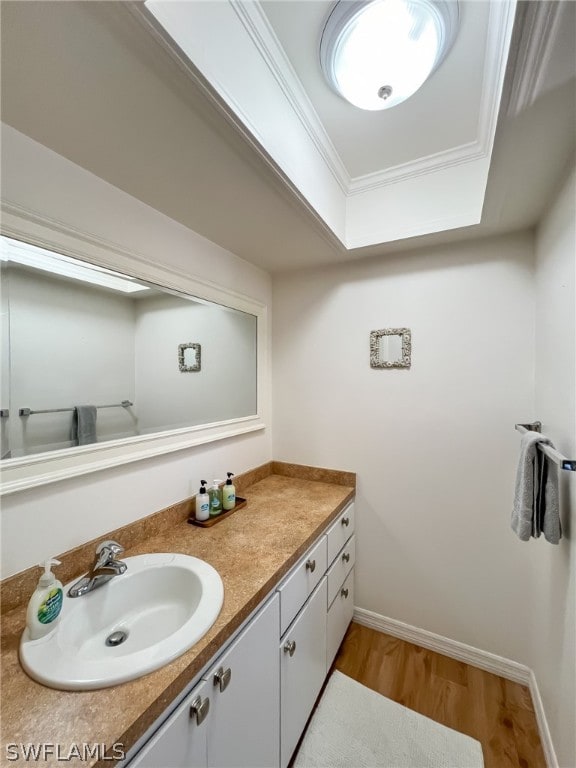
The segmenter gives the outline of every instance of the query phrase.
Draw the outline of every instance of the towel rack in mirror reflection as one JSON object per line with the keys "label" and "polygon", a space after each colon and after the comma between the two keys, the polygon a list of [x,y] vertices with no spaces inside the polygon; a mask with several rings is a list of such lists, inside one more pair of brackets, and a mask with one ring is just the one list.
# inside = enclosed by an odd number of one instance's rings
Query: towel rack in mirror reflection
{"label": "towel rack in mirror reflection", "polygon": [[[558,451],[550,446],[539,444],[538,447],[542,452],[563,469],[570,471],[576,471],[576,460],[569,459],[563,455]],[[523,434],[529,431],[541,432],[541,422],[537,421],[530,423],[519,423],[514,426],[516,430]]]}
{"label": "towel rack in mirror reflection", "polygon": [[[19,408],[19,416],[27,416],[37,414],[61,412],[71,412],[75,410],[75,407],[71,407],[67,408],[62,408],[39,410],[33,410],[29,408]],[[96,406],[97,409],[118,407],[126,408],[134,405],[130,400],[125,400],[120,403],[101,405]]]}

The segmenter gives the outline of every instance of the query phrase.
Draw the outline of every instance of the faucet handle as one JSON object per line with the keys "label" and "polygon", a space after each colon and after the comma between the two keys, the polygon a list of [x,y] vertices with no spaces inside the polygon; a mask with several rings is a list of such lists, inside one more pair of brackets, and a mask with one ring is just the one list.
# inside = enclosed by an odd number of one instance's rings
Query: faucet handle
{"label": "faucet handle", "polygon": [[124,547],[118,543],[112,540],[106,540],[97,545],[96,550],[96,554],[100,554],[106,549],[110,553],[115,555],[120,554],[124,551]]}
{"label": "faucet handle", "polygon": [[95,561],[93,569],[100,568],[115,558],[115,556],[120,554],[125,550],[122,546],[116,542],[111,540],[106,540],[97,545],[95,556]]}

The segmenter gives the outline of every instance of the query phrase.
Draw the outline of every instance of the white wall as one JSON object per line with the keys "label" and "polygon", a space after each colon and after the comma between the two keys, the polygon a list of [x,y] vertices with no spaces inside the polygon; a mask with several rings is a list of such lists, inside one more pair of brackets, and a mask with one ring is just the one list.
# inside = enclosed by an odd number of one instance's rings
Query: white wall
{"label": "white wall", "polygon": [[[536,243],[536,405],[535,414],[542,423],[542,431],[550,437],[560,452],[571,458],[576,458],[576,225],[575,216],[576,188],[575,173],[573,169],[569,178],[538,229]],[[531,547],[529,553],[534,589],[526,601],[532,608],[532,622],[530,631],[533,641],[529,663],[536,672],[559,762],[562,767],[576,766],[576,704],[576,473],[563,471],[561,475],[563,538],[558,547],[546,546]]]}
{"label": "white wall", "polygon": [[[18,417],[18,409],[25,407],[35,410],[67,408],[83,404],[108,404],[134,399],[134,343],[135,321],[133,299],[75,282],[55,279],[12,266],[2,274],[9,290],[10,310],[10,363],[3,376],[10,381],[10,415],[9,423],[11,456],[16,457],[45,450],[70,447],[77,444],[72,438],[72,412],[40,414],[24,418]],[[130,414],[121,408],[99,409],[97,419],[97,439],[101,440],[133,435],[134,427]]]}
{"label": "white wall", "polygon": [[[165,295],[138,300],[136,306],[136,382],[139,418],[138,423],[141,432],[203,424],[256,414],[256,318],[246,313],[224,308],[218,305],[187,301],[179,297]],[[197,372],[180,372],[178,361],[178,346],[183,343],[199,343],[201,347],[201,370]]]}
{"label": "white wall", "polygon": [[[274,282],[273,387],[274,417],[274,458],[357,471],[357,606],[527,664],[533,660],[533,593],[537,581],[530,562],[531,545],[520,543],[509,527],[519,438],[513,424],[534,417],[534,332],[533,243],[530,233],[417,251],[393,257],[289,274]],[[411,370],[372,370],[369,365],[369,331],[399,325],[410,327],[413,341]]]}
{"label": "white wall", "polygon": [[[2,506],[2,578],[13,574],[57,553],[186,498],[196,491],[200,478],[220,477],[226,471],[241,472],[271,459],[270,432],[268,428],[251,434],[96,473],[5,497]],[[2,197],[14,206],[22,206],[52,220],[93,235],[96,240],[114,243],[158,263],[234,290],[269,306],[271,299],[271,280],[268,274],[212,243],[7,126],[2,125]],[[268,390],[264,394],[264,419],[269,425]]]}

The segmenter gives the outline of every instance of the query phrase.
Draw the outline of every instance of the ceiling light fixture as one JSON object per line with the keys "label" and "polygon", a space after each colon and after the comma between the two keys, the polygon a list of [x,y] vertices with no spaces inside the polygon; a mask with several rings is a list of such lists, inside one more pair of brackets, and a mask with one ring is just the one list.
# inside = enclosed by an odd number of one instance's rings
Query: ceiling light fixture
{"label": "ceiling light fixture", "polygon": [[339,0],[328,18],[321,38],[320,51],[321,66],[332,88],[345,99],[355,106],[367,110],[381,110],[396,106],[415,93],[444,59],[453,43],[458,29],[459,12],[457,0]]}

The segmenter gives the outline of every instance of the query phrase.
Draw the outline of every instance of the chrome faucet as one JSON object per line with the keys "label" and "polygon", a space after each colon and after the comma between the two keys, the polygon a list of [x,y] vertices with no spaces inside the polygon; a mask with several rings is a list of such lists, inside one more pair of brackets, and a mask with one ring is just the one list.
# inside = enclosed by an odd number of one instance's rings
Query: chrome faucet
{"label": "chrome faucet", "polygon": [[111,540],[107,540],[99,544],[96,549],[95,560],[90,571],[71,586],[67,595],[73,598],[81,596],[90,592],[104,584],[114,577],[125,572],[128,566],[125,563],[116,559],[116,555],[123,553],[124,549],[121,545]]}

